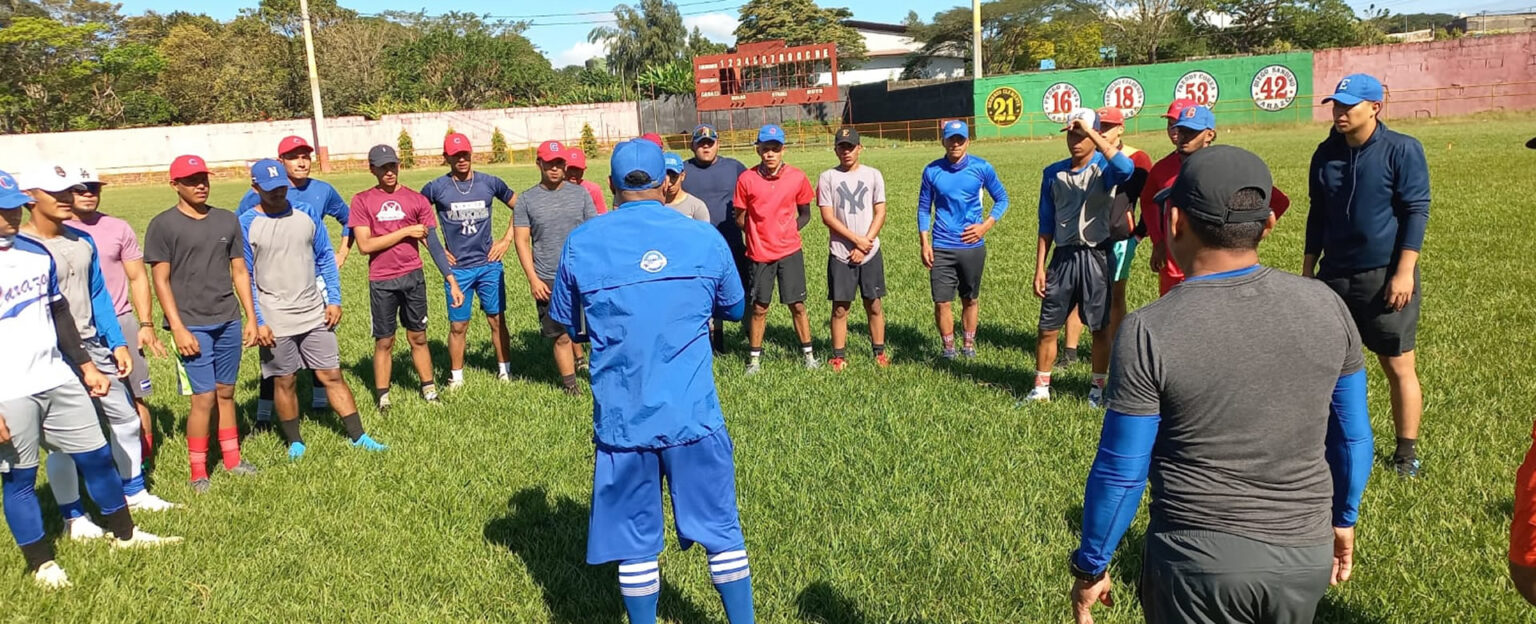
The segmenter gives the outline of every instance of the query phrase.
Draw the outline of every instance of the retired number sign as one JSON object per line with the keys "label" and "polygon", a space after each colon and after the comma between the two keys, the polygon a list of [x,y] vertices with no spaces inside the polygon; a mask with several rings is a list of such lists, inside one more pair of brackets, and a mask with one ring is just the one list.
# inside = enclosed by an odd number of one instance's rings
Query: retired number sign
{"label": "retired number sign", "polygon": [[1130,77],[1121,77],[1110,83],[1104,93],[1104,106],[1118,108],[1123,116],[1128,119],[1136,116],[1142,108],[1145,102],[1145,94],[1143,86],[1135,79]]}
{"label": "retired number sign", "polygon": [[1021,95],[1014,89],[1010,87],[999,87],[990,93],[985,103],[985,109],[988,120],[998,127],[1008,127],[1017,122],[1022,116],[1023,101]]}
{"label": "retired number sign", "polygon": [[1059,123],[1065,123],[1071,111],[1081,106],[1081,97],[1077,88],[1067,82],[1058,82],[1046,89],[1043,99],[1043,110],[1051,121]]}
{"label": "retired number sign", "polygon": [[1218,84],[1215,78],[1207,72],[1196,70],[1187,73],[1179,79],[1175,87],[1174,98],[1192,99],[1196,104],[1209,107],[1213,106],[1218,101]]}
{"label": "retired number sign", "polygon": [[1251,95],[1256,106],[1263,110],[1273,112],[1282,110],[1290,106],[1296,98],[1299,87],[1298,79],[1290,69],[1281,65],[1271,65],[1258,70],[1251,83]]}

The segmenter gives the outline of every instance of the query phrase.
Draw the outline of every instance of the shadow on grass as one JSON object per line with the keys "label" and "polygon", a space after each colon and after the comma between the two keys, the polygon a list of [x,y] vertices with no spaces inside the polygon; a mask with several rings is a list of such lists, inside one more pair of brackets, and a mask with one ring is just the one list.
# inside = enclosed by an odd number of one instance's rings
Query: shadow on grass
{"label": "shadow on grass", "polygon": [[[490,542],[504,547],[521,558],[529,574],[540,587],[553,622],[559,624],[595,623],[616,624],[626,621],[624,608],[618,589],[617,565],[612,563],[599,566],[585,564],[585,547],[590,505],[564,496],[552,501],[544,488],[528,488],[513,494],[504,510],[484,527],[484,536]],[[662,618],[686,624],[705,623],[711,621],[700,609],[663,579],[659,612]]]}
{"label": "shadow on grass", "polygon": [[[542,337],[536,330],[514,331],[510,337],[510,373],[513,377],[558,383],[558,377],[551,356],[551,341]],[[494,375],[498,368],[498,362],[487,330],[477,334],[476,327],[485,330],[483,322],[472,321],[465,356],[465,368],[475,372],[467,373]],[[391,357],[391,387],[408,388],[414,393],[421,385],[411,355],[408,341],[403,330],[398,333]],[[434,381],[441,391],[446,385],[451,364],[447,341],[440,339],[429,339],[428,348],[432,363]],[[367,386],[357,395],[371,400],[374,383],[373,360],[370,343],[369,353],[345,366],[347,371],[366,381]]]}
{"label": "shadow on grass", "polygon": [[1364,612],[1352,605],[1343,602],[1331,594],[1326,594],[1319,603],[1314,622],[1318,624],[1380,624],[1385,622],[1386,620],[1378,616]]}
{"label": "shadow on grass", "polygon": [[[818,624],[865,624],[876,621],[861,610],[854,601],[824,581],[817,581],[804,588],[796,597],[797,617],[803,621]],[[924,624],[925,620],[911,619],[903,620],[878,620],[909,624]]]}

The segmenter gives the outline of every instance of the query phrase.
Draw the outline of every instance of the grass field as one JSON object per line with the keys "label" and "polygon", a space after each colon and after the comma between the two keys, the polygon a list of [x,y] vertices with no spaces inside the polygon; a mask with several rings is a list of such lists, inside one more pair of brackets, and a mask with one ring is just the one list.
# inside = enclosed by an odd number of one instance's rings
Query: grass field
{"label": "grass field", "polygon": [[[742,377],[745,337],[732,327],[733,353],[716,362],[717,380],[737,452],[738,486],[761,621],[845,624],[1068,621],[1066,555],[1076,544],[1084,482],[1097,440],[1101,417],[1086,405],[1087,366],[1057,373],[1057,402],[1015,410],[1030,381],[1038,302],[1030,293],[1039,171],[1066,151],[1055,142],[979,143],[972,151],[996,164],[1013,196],[1014,209],[993,233],[983,302],[979,359],[951,364],[940,361],[914,225],[917,172],[939,152],[936,146],[871,149],[864,161],[883,170],[889,187],[887,316],[893,368],[874,369],[860,311],[855,316],[849,371],[801,370],[786,310],[772,311],[763,376]],[[148,530],[185,536],[188,543],[171,550],[114,554],[106,545],[59,542],[59,558],[77,587],[51,595],[34,589],[10,540],[0,547],[0,590],[10,622],[393,621],[622,622],[614,568],[583,565],[592,451],[589,400],[562,396],[519,271],[508,266],[515,382],[498,384],[484,323],[471,325],[469,384],[432,409],[417,399],[403,343],[396,347],[396,407],[386,419],[366,407],[364,421],[392,450],[377,456],[348,449],[330,414],[307,419],[308,456],[290,465],[275,433],[248,436],[244,455],[264,471],[250,480],[215,475],[213,492],[195,498],[186,486],[185,401],[177,395],[170,361],[152,360],[159,444],[154,491],[190,508],[138,519]],[[1396,124],[1425,142],[1436,201],[1422,264],[1425,300],[1419,352],[1426,401],[1423,479],[1403,482],[1380,464],[1364,496],[1355,579],[1327,594],[1320,622],[1534,622],[1506,579],[1504,559],[1514,471],[1528,442],[1536,380],[1536,280],[1527,243],[1536,155],[1521,146],[1536,130],[1529,118]],[[1295,271],[1301,262],[1306,166],[1323,127],[1225,130],[1219,140],[1263,155],[1298,206],[1260,250],[1267,264]],[[672,547],[663,556],[663,620],[680,623],[725,622],[699,551]],[[356,254],[343,269],[346,316],[340,328],[346,377],[361,399],[372,381],[365,261]],[[175,198],[167,186],[108,187],[103,211],[127,218],[140,230]],[[1101,622],[1140,622],[1133,596],[1144,514],[1115,559],[1118,606],[1099,612]],[[1390,454],[1392,435],[1385,382],[1373,365],[1370,389],[1378,455]],[[810,261],[813,331],[822,357],[828,352],[823,262]],[[447,377],[445,308],[434,288],[430,334],[440,381]],[[255,411],[257,364],[248,351],[237,396],[244,420]],[[813,175],[835,162],[831,152],[797,153],[792,145],[786,159]],[[527,167],[485,167],[521,190],[535,183],[536,171]],[[1131,280],[1133,307],[1155,297],[1155,277],[1143,268]],[[232,209],[245,183],[216,177],[213,203]],[[373,183],[370,175],[351,173],[330,178],[347,197]],[[812,260],[826,248],[826,230],[817,223],[805,230]],[[1157,156],[1167,152],[1166,138],[1150,133],[1130,140]],[[49,494],[41,492],[53,536],[60,525]],[[404,175],[414,188],[441,171],[434,168]],[[591,178],[602,179],[607,165],[595,158]],[[496,212],[498,235],[510,216]]]}

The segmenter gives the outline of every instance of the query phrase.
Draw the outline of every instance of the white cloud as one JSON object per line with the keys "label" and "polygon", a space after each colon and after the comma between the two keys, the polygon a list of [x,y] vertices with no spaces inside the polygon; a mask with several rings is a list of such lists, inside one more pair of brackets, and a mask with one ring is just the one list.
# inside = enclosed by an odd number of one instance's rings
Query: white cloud
{"label": "white cloud", "polygon": [[587,60],[605,55],[607,51],[607,41],[595,43],[586,41],[579,41],[569,48],[554,55],[551,60],[553,68],[560,68],[572,65],[583,65]]}
{"label": "white cloud", "polygon": [[684,25],[690,32],[696,26],[706,38],[719,43],[730,45],[735,43],[734,31],[739,23],[738,17],[734,15],[725,13],[709,13],[685,17],[683,21]]}

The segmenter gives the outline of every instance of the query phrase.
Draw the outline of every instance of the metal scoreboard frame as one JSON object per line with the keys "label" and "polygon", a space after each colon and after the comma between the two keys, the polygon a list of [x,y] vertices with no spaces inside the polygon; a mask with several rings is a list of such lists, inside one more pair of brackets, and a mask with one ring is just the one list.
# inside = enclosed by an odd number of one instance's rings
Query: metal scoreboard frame
{"label": "metal scoreboard frame", "polygon": [[[840,101],[836,43],[827,43],[789,47],[781,40],[740,44],[733,53],[695,57],[693,62],[696,91],[696,107],[698,111],[723,111],[791,105],[821,104]],[[821,72],[828,72],[832,78],[829,85],[817,84]]]}

